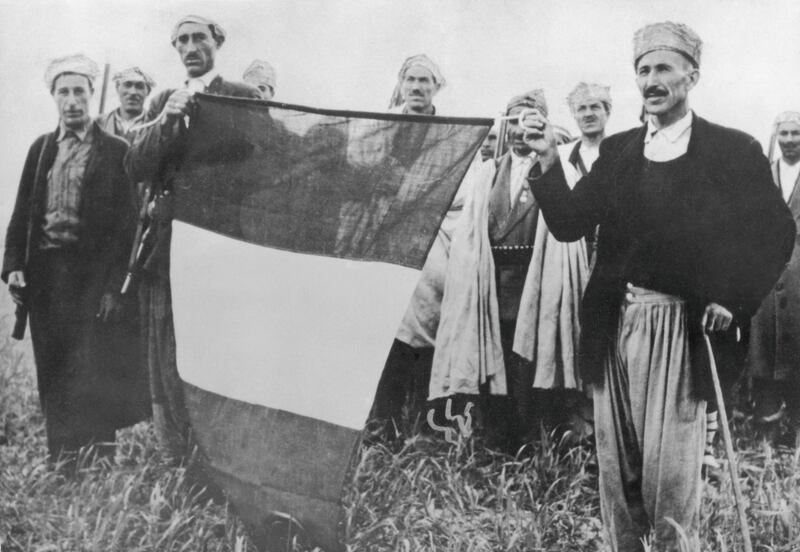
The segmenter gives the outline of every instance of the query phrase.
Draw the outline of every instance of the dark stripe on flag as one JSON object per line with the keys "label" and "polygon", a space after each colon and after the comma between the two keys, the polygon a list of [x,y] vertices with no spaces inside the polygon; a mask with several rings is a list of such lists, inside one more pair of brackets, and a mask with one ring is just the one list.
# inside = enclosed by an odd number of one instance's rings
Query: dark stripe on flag
{"label": "dark stripe on flag", "polygon": [[369,261],[381,261],[417,268],[422,266],[439,225],[492,121],[488,119],[465,119],[359,113],[305,108],[300,106],[279,107],[267,102],[197,95],[197,109],[188,132],[186,152],[174,189],[178,195],[177,219],[240,240],[295,252]]}
{"label": "dark stripe on flag", "polygon": [[236,400],[184,383],[187,408],[200,449],[206,460],[205,469],[215,483],[224,489],[240,516],[256,534],[266,531],[265,523],[275,512],[288,513],[298,519],[310,532],[312,537],[328,550],[341,550],[336,527],[341,520],[341,494],[349,466],[360,437],[360,432],[316,419]]}

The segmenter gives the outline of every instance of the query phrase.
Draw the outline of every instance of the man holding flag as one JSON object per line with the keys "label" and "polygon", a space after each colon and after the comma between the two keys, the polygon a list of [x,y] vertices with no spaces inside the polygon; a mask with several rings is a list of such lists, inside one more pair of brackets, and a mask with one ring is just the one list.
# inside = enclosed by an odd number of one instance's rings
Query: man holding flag
{"label": "man holding flag", "polygon": [[175,24],[170,39],[186,70],[186,78],[183,88],[164,90],[152,100],[146,119],[146,127],[138,131],[126,160],[126,168],[135,182],[152,181],[154,188],[150,195],[154,197],[148,208],[150,247],[146,258],[140,259],[139,292],[146,346],[146,356],[152,393],[154,425],[161,445],[170,456],[177,460],[187,454],[189,422],[183,402],[183,394],[175,362],[175,344],[169,274],[169,256],[172,212],[171,181],[182,152],[182,137],[186,130],[187,117],[191,116],[194,92],[253,98],[260,98],[259,90],[251,85],[224,80],[215,68],[216,53],[226,40],[226,33],[218,23],[200,16],[190,15],[182,18]]}

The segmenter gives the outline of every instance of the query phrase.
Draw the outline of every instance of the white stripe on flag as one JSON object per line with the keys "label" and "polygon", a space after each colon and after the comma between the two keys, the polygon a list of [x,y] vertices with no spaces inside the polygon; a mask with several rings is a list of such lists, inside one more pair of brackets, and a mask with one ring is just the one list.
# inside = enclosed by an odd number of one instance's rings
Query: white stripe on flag
{"label": "white stripe on flag", "polygon": [[171,273],[178,369],[182,379],[199,387],[235,399],[303,415],[360,430],[366,420],[386,357],[420,274],[417,270],[386,263],[362,262],[283,251],[242,242],[175,220],[173,226]]}

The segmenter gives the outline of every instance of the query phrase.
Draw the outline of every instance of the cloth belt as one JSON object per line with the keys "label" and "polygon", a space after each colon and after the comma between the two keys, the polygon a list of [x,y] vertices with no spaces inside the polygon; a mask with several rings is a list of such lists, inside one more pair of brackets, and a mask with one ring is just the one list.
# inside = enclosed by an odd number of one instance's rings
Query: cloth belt
{"label": "cloth belt", "polygon": [[659,303],[663,304],[672,303],[684,303],[685,301],[679,297],[636,286],[629,282],[626,287],[625,301],[628,303]]}

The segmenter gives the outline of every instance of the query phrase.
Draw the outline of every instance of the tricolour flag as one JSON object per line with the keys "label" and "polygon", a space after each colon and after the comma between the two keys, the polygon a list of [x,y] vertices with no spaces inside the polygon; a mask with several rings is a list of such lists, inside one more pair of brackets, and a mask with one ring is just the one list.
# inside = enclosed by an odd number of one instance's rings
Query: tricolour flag
{"label": "tricolour flag", "polygon": [[207,472],[225,491],[241,517],[261,533],[275,516],[293,516],[326,550],[341,550],[342,490],[388,352],[435,234],[492,120],[330,111],[248,100],[198,95],[181,170],[175,185],[177,202],[171,253],[171,273],[178,370],[184,383],[187,408]]}

